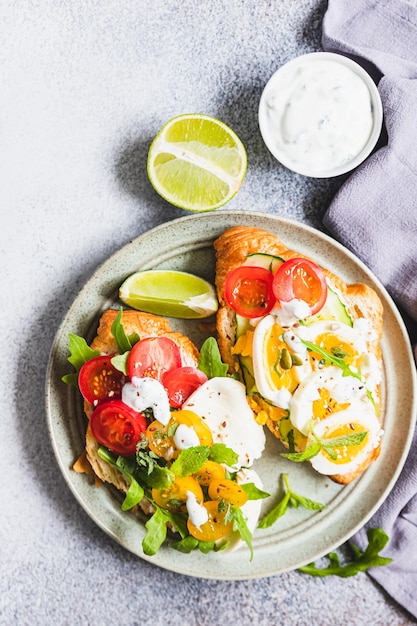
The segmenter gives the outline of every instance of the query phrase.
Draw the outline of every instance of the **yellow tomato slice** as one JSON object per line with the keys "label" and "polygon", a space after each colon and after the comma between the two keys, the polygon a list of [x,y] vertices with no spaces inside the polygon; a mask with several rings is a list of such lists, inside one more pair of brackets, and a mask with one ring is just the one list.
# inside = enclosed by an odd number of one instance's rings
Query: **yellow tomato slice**
{"label": "yellow tomato slice", "polygon": [[172,413],[172,421],[191,427],[194,429],[202,446],[211,446],[213,442],[211,430],[205,423],[202,418],[192,411],[188,410],[182,410],[182,409]]}
{"label": "yellow tomato slice", "polygon": [[215,541],[224,537],[230,533],[232,529],[232,522],[225,523],[225,512],[218,510],[219,501],[207,501],[202,505],[207,509],[208,515],[208,520],[199,527],[195,526],[189,518],[186,524],[191,535],[197,539],[207,542]]}
{"label": "yellow tomato slice", "polygon": [[201,418],[194,412],[186,410],[173,411],[170,421],[165,427],[157,420],[151,422],[146,431],[146,436],[149,443],[149,447],[154,453],[168,461],[177,457],[182,450],[176,449],[174,438],[175,426],[182,424],[187,426],[193,428],[202,446],[211,446],[213,442],[211,431]]}
{"label": "yellow tomato slice", "polygon": [[176,512],[187,510],[185,505],[187,498],[187,492],[192,492],[196,497],[199,502],[203,502],[204,496],[201,487],[195,479],[191,476],[183,477],[176,476],[174,483],[169,488],[161,490],[153,488],[152,491],[152,497],[157,504],[163,509]]}
{"label": "yellow tomato slice", "polygon": [[235,507],[241,507],[247,502],[248,498],[246,493],[242,487],[235,482],[225,478],[220,480],[214,480],[209,484],[208,493],[209,497],[213,500],[221,500],[221,498]]}
{"label": "yellow tomato slice", "polygon": [[207,486],[214,480],[221,480],[225,478],[225,469],[220,464],[210,460],[207,460],[198,471],[193,474],[193,475],[200,485]]}

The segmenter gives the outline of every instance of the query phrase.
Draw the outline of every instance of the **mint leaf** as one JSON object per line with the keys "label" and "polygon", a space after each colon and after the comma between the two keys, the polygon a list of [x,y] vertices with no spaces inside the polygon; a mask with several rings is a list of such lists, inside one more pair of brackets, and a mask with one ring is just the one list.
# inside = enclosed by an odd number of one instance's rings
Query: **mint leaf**
{"label": "mint leaf", "polygon": [[303,452],[295,453],[281,453],[281,457],[282,456],[292,461],[297,462],[303,462],[312,458],[317,455],[320,451],[321,447],[321,443],[316,443],[307,446]]}
{"label": "mint leaf", "polygon": [[209,457],[210,451],[210,446],[193,446],[182,451],[172,464],[170,469],[177,477],[186,477],[198,471]]}
{"label": "mint leaf", "polygon": [[68,374],[62,377],[63,382],[77,386],[78,382],[78,373],[85,362],[96,356],[99,356],[100,352],[97,350],[92,350],[87,343],[85,339],[70,332],[69,337],[69,347],[70,355],[68,358],[69,363],[74,366],[76,373]]}
{"label": "mint leaf", "polygon": [[342,446],[351,446],[360,444],[367,435],[367,431],[363,431],[359,432],[332,438],[320,439],[313,433],[316,443],[308,445],[303,452],[295,453],[281,453],[282,456],[294,462],[303,462],[312,458],[318,454],[322,448],[334,460],[338,459],[334,448]]}
{"label": "mint leaf", "polygon": [[210,379],[216,377],[223,377],[227,376],[228,370],[228,365],[222,362],[220,353],[217,342],[213,336],[206,339],[201,348],[198,364],[198,369],[202,371]]}
{"label": "mint leaf", "polygon": [[361,552],[357,546],[352,543],[353,561],[347,564],[341,565],[337,554],[333,552],[328,554],[329,564],[326,568],[317,568],[314,562],[297,569],[302,572],[306,573],[313,576],[322,576],[335,575],[344,578],[356,575],[357,573],[366,571],[372,567],[385,566],[392,562],[391,558],[379,556],[379,552],[385,547],[389,540],[388,535],[380,528],[371,528],[367,530],[368,545],[364,552]]}
{"label": "mint leaf", "polygon": [[260,489],[253,483],[241,483],[240,485],[247,495],[249,500],[253,500],[264,499],[270,496],[270,494]]}
{"label": "mint leaf", "polygon": [[319,510],[326,506],[322,504],[300,495],[291,490],[288,480],[288,474],[283,474],[282,476],[285,492],[284,496],[275,506],[258,524],[258,528],[267,528],[271,526],[281,517],[287,512],[289,505],[297,508],[300,503],[305,508],[309,510]]}
{"label": "mint leaf", "polygon": [[209,458],[211,460],[218,463],[228,465],[226,466],[233,467],[238,461],[238,454],[224,444],[214,443],[210,449]]}
{"label": "mint leaf", "polygon": [[359,432],[346,435],[331,438],[327,438],[324,440],[319,440],[323,448],[324,446],[333,448],[343,446],[347,446],[358,445],[364,440],[368,433],[368,431],[363,431]]}

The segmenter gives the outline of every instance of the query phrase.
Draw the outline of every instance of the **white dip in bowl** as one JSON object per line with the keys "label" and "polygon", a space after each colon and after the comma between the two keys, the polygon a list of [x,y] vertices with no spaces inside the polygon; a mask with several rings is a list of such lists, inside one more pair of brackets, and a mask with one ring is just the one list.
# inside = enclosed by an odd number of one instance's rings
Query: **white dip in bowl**
{"label": "white dip in bowl", "polygon": [[296,172],[307,176],[321,178],[337,176],[352,170],[365,160],[372,151],[380,135],[383,117],[382,105],[377,87],[369,75],[360,65],[348,58],[335,53],[317,52],[295,58],[278,69],[269,80],[262,94],[259,107],[259,124],[262,137],[269,150],[281,164]]}

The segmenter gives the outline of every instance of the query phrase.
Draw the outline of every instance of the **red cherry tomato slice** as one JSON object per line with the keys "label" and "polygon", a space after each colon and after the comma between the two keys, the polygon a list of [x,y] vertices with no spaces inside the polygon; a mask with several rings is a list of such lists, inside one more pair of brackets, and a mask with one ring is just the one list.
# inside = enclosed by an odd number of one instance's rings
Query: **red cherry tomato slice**
{"label": "red cherry tomato slice", "polygon": [[163,379],[163,384],[168,394],[170,406],[174,408],[180,408],[192,393],[199,387],[208,380],[207,376],[202,372],[196,368],[192,367],[181,367],[173,370],[166,374]]}
{"label": "red cherry tomato slice", "polygon": [[228,304],[237,314],[247,318],[255,318],[263,316],[269,313],[275,304],[276,300],[272,288],[273,276],[271,272],[265,268],[248,266],[241,266],[231,271],[227,278],[225,285],[225,297]]}
{"label": "red cherry tomato slice", "polygon": [[146,419],[142,414],[137,412],[125,404],[120,400],[113,400],[98,405],[90,417],[90,425],[93,436],[101,445],[105,446],[118,455],[127,456],[135,454],[137,444],[141,438],[141,433],[146,431],[147,425]]}
{"label": "red cherry tomato slice", "polygon": [[111,364],[111,357],[107,356],[97,356],[87,361],[80,369],[78,381],[80,391],[84,398],[91,404],[96,405],[102,402],[112,399],[117,399],[121,397],[121,390],[125,380],[125,376]]}
{"label": "red cherry tomato slice", "polygon": [[327,295],[327,284],[325,276],[321,268],[312,261],[302,258],[293,258],[283,263],[278,269],[273,279],[273,291],[276,299],[284,302],[288,302],[294,299],[299,299],[307,302],[311,310],[312,315],[316,314],[324,306]]}
{"label": "red cherry tomato slice", "polygon": [[166,337],[150,337],[141,340],[134,345],[128,358],[127,367],[128,374],[130,378],[137,377],[141,378],[146,377],[150,377],[161,381],[166,373],[182,365],[180,352],[178,346],[170,339]]}

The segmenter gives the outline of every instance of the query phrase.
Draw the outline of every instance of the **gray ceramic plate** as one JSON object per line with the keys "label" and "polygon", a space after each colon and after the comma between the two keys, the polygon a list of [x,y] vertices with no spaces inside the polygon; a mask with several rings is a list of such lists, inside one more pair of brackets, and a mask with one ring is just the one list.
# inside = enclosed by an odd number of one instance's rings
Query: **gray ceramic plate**
{"label": "gray ceramic plate", "polygon": [[[47,419],[52,443],[59,466],[71,490],[83,508],[106,533],[134,554],[163,568],[195,577],[236,580],[269,576],[299,567],[327,553],[351,537],[371,516],[382,503],[395,483],[405,459],[411,442],[415,411],[415,369],[407,334],[400,315],[385,290],[364,265],[342,246],[323,234],[302,224],[272,216],[256,213],[223,211],[181,218],[153,229],[125,246],[99,267],[78,295],[62,323],[54,342],[47,373],[46,398]],[[141,547],[144,531],[143,522],[132,514],[120,511],[121,496],[112,488],[96,488],[88,476],[74,473],[72,465],[83,449],[86,424],[78,391],[61,383],[61,377],[71,369],[67,362],[68,352],[68,336],[70,332],[84,336],[89,340],[94,336],[98,320],[103,310],[117,304],[118,288],[125,278],[135,271],[152,268],[171,268],[190,271],[213,281],[214,267],[213,240],[227,228],[236,225],[244,225],[260,227],[278,235],[288,246],[309,255],[338,274],[347,282],[366,282],[379,293],[385,308],[383,347],[385,385],[384,390],[384,445],[379,459],[355,483],[342,487],[315,473],[308,464],[295,464],[279,456],[280,443],[269,435],[265,454],[255,467],[263,479],[264,487],[273,496],[263,503],[265,513],[282,494],[280,475],[287,471],[292,489],[327,505],[321,512],[310,512],[301,508],[292,509],[269,530],[256,530],[253,541],[255,558],[250,563],[248,551],[245,547],[230,554],[204,555],[197,552],[185,555],[164,546],[154,557],[144,556]],[[173,321],[173,326],[186,332],[199,346],[205,337],[198,328],[198,322]]]}

